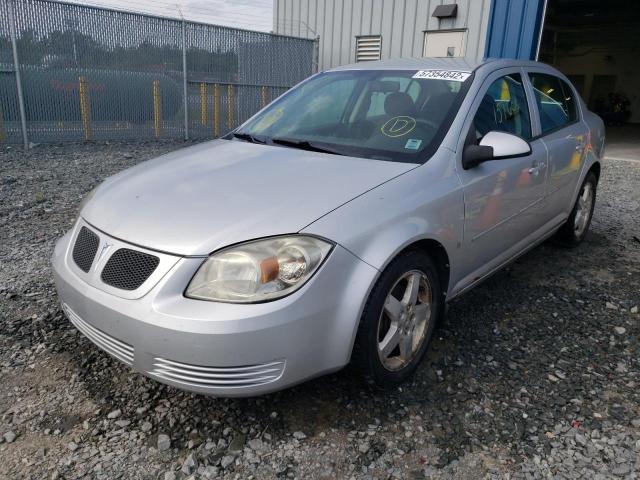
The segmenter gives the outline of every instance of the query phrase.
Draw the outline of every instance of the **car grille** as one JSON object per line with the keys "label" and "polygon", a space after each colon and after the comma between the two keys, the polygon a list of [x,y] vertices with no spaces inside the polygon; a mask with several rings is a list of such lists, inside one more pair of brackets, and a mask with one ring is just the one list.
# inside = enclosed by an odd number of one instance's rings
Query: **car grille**
{"label": "car grille", "polygon": [[117,250],[108,260],[101,274],[102,281],[107,284],[116,288],[130,291],[139,288],[155,270],[159,263],[159,258],[152,255],[129,249],[123,248]]}
{"label": "car grille", "polygon": [[72,254],[73,260],[79,268],[85,272],[89,271],[95,257],[99,243],[99,239],[97,235],[87,228],[83,226],[80,230],[75,243]]}
{"label": "car grille", "polygon": [[205,388],[233,388],[258,386],[275,381],[282,376],[285,365],[285,361],[276,361],[264,364],[235,367],[209,367],[190,365],[156,357],[153,364],[154,368],[149,373],[154,376],[181,385]]}
{"label": "car grille", "polygon": [[114,338],[90,325],[79,317],[68,305],[64,304],[63,307],[64,312],[75,327],[95,344],[119,360],[130,366],[133,365],[134,353],[134,348],[127,344]]}

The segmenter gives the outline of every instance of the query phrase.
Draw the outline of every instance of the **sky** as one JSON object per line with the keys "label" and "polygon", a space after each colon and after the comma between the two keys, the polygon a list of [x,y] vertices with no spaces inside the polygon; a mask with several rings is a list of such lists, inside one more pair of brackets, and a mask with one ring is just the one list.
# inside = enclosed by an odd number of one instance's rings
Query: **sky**
{"label": "sky", "polygon": [[75,3],[86,5],[96,5],[110,8],[154,14],[164,16],[179,17],[184,16],[185,19],[208,23],[216,24],[261,31],[271,31],[273,27],[273,0],[69,0]]}

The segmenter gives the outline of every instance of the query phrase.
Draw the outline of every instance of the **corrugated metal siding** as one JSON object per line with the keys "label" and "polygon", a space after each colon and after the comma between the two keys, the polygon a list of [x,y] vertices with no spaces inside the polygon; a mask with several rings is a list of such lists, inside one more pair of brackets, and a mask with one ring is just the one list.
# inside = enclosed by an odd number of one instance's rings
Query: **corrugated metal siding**
{"label": "corrugated metal siding", "polygon": [[274,0],[274,29],[276,33],[312,38],[320,36],[319,60],[320,70],[355,62],[356,37],[364,35],[382,35],[382,58],[399,57],[421,57],[423,52],[425,30],[467,29],[466,57],[474,59],[484,57],[486,32],[491,8],[491,0],[458,0],[458,13],[456,18],[439,20],[431,16],[437,5],[454,2],[441,0]]}
{"label": "corrugated metal siding", "polygon": [[486,57],[529,59],[535,59],[544,9],[545,0],[493,0],[487,38]]}

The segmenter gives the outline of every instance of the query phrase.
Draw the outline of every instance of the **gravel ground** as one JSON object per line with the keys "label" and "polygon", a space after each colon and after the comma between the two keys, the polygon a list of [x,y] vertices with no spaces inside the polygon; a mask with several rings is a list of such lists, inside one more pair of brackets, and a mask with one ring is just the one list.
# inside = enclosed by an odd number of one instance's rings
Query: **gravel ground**
{"label": "gravel ground", "polygon": [[611,161],[603,172],[592,232],[583,246],[570,251],[547,242],[451,305],[446,320],[438,329],[427,357],[411,383],[393,392],[380,392],[363,385],[349,368],[283,392],[253,399],[216,399],[182,392],[140,376],[98,350],[71,327],[59,309],[48,261],[55,240],[72,225],[80,198],[105,177],[135,163],[185,145],[169,144],[39,146],[26,153],[16,149],[0,149],[0,443],[0,478],[135,478],[156,479],[209,478],[583,478],[640,477],[640,352],[638,340],[640,313],[640,162]]}

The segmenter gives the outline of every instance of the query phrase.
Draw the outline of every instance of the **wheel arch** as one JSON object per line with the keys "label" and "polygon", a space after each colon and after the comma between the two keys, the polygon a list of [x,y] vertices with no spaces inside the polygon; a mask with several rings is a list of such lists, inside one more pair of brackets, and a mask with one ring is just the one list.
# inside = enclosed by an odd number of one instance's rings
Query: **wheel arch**
{"label": "wheel arch", "polygon": [[418,251],[426,253],[432,260],[436,267],[440,284],[441,291],[445,301],[449,290],[451,275],[451,267],[449,254],[445,246],[437,239],[427,237],[415,239],[402,246],[393,252],[382,266],[378,269],[377,275],[372,280],[360,308],[360,315],[355,323],[352,335],[350,351],[353,355],[353,349],[364,309],[374,287],[385,270],[397,257],[409,251]]}
{"label": "wheel arch", "polygon": [[[446,248],[443,243],[433,238],[419,238],[413,240],[394,251],[394,252],[378,270],[377,274],[371,283],[367,295],[362,304],[359,317],[354,329],[351,341],[351,352],[350,361],[353,361],[354,355],[358,355],[357,350],[357,337],[361,330],[361,324],[366,306],[375,287],[386,270],[396,259],[410,252],[417,252],[427,254],[436,268],[441,294],[441,305],[445,304],[450,282],[450,274],[451,268],[449,255]],[[441,311],[444,312],[444,305]],[[438,320],[442,318],[440,314]]]}
{"label": "wheel arch", "polygon": [[601,172],[601,161],[591,153],[589,161],[586,162],[580,174],[579,178],[574,187],[573,195],[571,198],[571,203],[568,211],[571,212],[579,194],[581,187],[587,176],[591,172],[595,173],[596,178],[596,182],[599,183],[600,176]]}
{"label": "wheel arch", "polygon": [[425,238],[413,242],[406,246],[395,255],[394,258],[408,251],[416,250],[426,253],[431,258],[435,265],[438,272],[438,277],[441,290],[445,298],[448,291],[450,282],[450,273],[451,267],[448,253],[444,245],[437,240],[429,238]]}
{"label": "wheel arch", "polygon": [[595,161],[590,167],[587,172],[587,173],[592,172],[595,174],[597,182],[599,182],[601,171],[601,165],[599,161]]}

